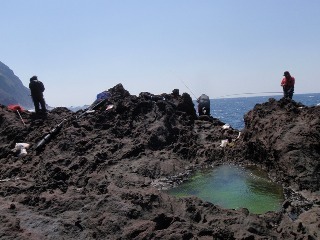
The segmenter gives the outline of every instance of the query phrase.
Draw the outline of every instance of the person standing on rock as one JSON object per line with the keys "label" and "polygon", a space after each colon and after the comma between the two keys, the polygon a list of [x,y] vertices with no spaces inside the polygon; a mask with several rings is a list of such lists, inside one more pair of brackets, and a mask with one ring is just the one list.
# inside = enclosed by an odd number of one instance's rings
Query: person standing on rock
{"label": "person standing on rock", "polygon": [[210,116],[210,100],[208,96],[204,94],[203,94],[197,99],[198,105],[198,112],[199,116],[203,115],[207,115]]}
{"label": "person standing on rock", "polygon": [[287,98],[292,99],[294,91],[295,79],[296,78],[292,77],[288,71],[285,71],[284,73],[284,77],[281,82],[281,87],[282,85],[283,89],[284,98]]}
{"label": "person standing on rock", "polygon": [[38,80],[37,76],[34,76],[30,78],[29,88],[31,92],[31,96],[34,104],[35,110],[36,113],[40,113],[40,105],[41,107],[41,111],[42,113],[46,113],[47,112],[46,108],[46,104],[43,95],[43,91],[44,93],[45,88],[42,82]]}

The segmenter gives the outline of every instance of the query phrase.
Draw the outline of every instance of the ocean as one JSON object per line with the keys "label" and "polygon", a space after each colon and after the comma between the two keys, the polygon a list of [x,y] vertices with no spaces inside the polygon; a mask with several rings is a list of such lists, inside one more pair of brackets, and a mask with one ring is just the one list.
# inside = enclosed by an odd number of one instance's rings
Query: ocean
{"label": "ocean", "polygon": [[[231,98],[211,99],[211,115],[216,118],[220,119],[223,122],[229,124],[232,128],[240,130],[244,128],[244,123],[243,116],[249,111],[254,108],[256,104],[267,102],[271,98],[278,100],[282,98],[282,95],[277,95],[275,96],[265,96],[247,97]],[[310,93],[308,94],[294,94],[293,99],[294,101],[299,102],[307,106],[313,106],[320,105],[320,93]]]}

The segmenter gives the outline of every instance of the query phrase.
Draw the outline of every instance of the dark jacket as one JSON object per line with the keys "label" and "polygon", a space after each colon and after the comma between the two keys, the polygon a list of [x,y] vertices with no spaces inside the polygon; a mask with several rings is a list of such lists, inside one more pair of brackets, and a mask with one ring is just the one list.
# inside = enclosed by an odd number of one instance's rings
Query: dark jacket
{"label": "dark jacket", "polygon": [[30,80],[29,87],[31,91],[31,96],[37,98],[41,98],[43,97],[43,93],[45,89],[45,88],[42,82],[38,80]]}

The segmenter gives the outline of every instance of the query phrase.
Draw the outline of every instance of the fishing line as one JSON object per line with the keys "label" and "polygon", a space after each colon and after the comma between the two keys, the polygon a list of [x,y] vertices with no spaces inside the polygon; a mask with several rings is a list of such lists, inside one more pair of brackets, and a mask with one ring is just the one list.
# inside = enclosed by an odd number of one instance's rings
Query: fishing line
{"label": "fishing line", "polygon": [[[253,92],[255,93],[249,92],[251,93],[242,93],[230,94],[217,97],[216,98],[216,99],[230,97],[234,96],[247,95],[265,94],[283,94],[283,92]],[[195,98],[195,99],[199,99],[198,98],[187,85],[187,84],[172,71],[173,74],[176,75],[176,76],[182,83],[190,92]]]}
{"label": "fishing line", "polygon": [[199,98],[195,96],[195,95],[191,90],[184,82],[184,80],[183,82],[180,78],[180,80],[190,92],[197,100]]}
{"label": "fishing line", "polygon": [[175,73],[173,70],[171,70],[172,74],[176,76],[176,78],[180,80],[183,84],[190,92],[195,98],[195,99],[199,99],[198,98],[191,90],[181,78],[176,74]]}
{"label": "fishing line", "polygon": [[243,93],[233,94],[225,95],[217,97],[218,98],[224,98],[234,96],[244,95],[248,95],[263,94],[281,94],[284,92],[256,92],[254,93]]}

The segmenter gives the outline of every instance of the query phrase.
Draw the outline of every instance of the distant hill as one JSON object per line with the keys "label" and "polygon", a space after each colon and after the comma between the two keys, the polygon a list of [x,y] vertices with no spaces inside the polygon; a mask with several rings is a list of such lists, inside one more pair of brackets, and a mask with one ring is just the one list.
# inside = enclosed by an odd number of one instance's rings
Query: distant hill
{"label": "distant hill", "polygon": [[33,104],[30,96],[30,90],[22,84],[21,80],[18,78],[10,68],[0,61],[0,104],[5,105],[14,104],[18,104],[25,108],[33,108]]}
{"label": "distant hill", "polygon": [[89,105],[85,105],[83,106],[75,106],[67,107],[68,109],[74,112],[76,112],[80,110],[83,110],[91,106]]}

